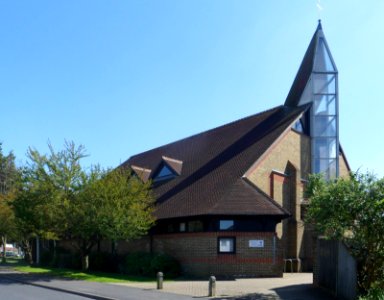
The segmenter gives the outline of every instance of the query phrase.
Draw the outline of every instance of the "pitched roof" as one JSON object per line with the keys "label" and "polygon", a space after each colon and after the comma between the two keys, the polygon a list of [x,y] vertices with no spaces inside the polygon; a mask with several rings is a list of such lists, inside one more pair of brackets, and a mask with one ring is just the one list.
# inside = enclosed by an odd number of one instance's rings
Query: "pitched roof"
{"label": "pitched roof", "polygon": [[134,156],[123,163],[122,167],[137,167],[154,172],[163,161],[164,157],[182,162],[182,169],[179,175],[170,180],[158,183],[154,187],[157,203],[155,215],[159,219],[204,215],[267,215],[284,217],[289,214],[272,199],[255,187],[242,177],[247,170],[300,115],[304,112],[307,107],[294,108],[285,106],[280,106],[275,108],[178,141]]}

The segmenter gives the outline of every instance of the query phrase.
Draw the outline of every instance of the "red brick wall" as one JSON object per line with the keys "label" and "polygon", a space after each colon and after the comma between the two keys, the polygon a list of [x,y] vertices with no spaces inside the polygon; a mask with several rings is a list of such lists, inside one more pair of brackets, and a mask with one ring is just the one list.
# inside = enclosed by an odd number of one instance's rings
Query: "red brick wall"
{"label": "red brick wall", "polygon": [[[207,232],[205,233],[194,233],[157,235],[153,239],[153,251],[156,253],[166,253],[173,256],[180,261],[184,274],[192,276],[207,276],[211,275],[220,276],[255,276],[259,277],[274,276],[282,276],[282,260],[279,240],[276,238],[274,233],[252,232]],[[232,254],[222,253],[218,253],[218,237],[227,237],[236,237],[236,253]],[[264,248],[249,248],[249,240],[264,240]]]}
{"label": "red brick wall", "polygon": [[[219,276],[256,277],[281,277],[283,268],[281,242],[273,232],[200,232],[196,233],[180,233],[156,235],[152,237],[152,249],[154,253],[168,254],[176,258],[180,263],[184,274],[189,276],[200,277],[206,277],[212,275]],[[121,255],[134,252],[150,252],[151,244],[151,240],[149,235],[138,240],[128,242],[120,241],[117,244],[117,252]],[[236,241],[235,249],[235,253],[218,253],[218,237],[235,237]],[[264,240],[264,248],[253,248],[249,247],[249,240]],[[112,248],[110,241],[105,241],[100,244],[100,250],[110,252]],[[71,248],[68,243],[60,242],[61,246],[67,246]]]}

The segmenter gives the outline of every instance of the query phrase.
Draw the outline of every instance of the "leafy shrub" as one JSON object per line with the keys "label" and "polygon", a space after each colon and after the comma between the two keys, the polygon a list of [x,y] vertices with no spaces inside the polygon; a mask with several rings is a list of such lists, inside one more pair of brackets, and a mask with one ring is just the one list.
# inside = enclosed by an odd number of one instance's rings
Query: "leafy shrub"
{"label": "leafy shrub", "polygon": [[164,275],[168,278],[174,278],[179,276],[181,272],[180,271],[180,265],[178,261],[174,258],[168,255],[160,254],[156,254],[158,255],[153,256],[151,262],[151,271],[155,274],[160,271],[164,273]]}
{"label": "leafy shrub", "polygon": [[170,256],[161,254],[152,255],[148,253],[138,252],[136,253],[128,254],[125,259],[123,268],[123,272],[130,275],[152,277],[156,276],[157,272],[162,271],[167,278],[171,278],[176,277],[180,275],[180,266],[176,259]]}
{"label": "leafy shrub", "polygon": [[45,260],[46,261],[44,265],[56,268],[80,269],[81,269],[81,258],[79,254],[77,253],[71,252],[70,250],[60,247],[58,247],[54,250],[46,251],[50,253],[43,254],[45,258],[44,259],[41,255],[41,264],[43,264],[43,260]]}
{"label": "leafy shrub", "polygon": [[81,269],[81,258],[79,254],[70,252],[68,253],[61,253],[57,254],[55,261],[55,267],[61,268],[76,269]]}
{"label": "leafy shrub", "polygon": [[366,296],[360,297],[359,300],[384,300],[384,291],[383,289],[375,288],[371,288]]}
{"label": "leafy shrub", "polygon": [[136,253],[128,254],[125,259],[124,267],[123,268],[123,272],[130,275],[143,276],[148,276],[150,272],[151,261],[152,257],[151,254],[142,252],[138,252]]}
{"label": "leafy shrub", "polygon": [[44,250],[40,255],[40,265],[46,267],[48,267],[52,266],[53,260],[53,253],[50,251],[48,250]]}
{"label": "leafy shrub", "polygon": [[94,252],[90,254],[89,261],[89,267],[91,271],[112,272],[118,272],[118,267],[120,260],[118,256],[107,252]]}

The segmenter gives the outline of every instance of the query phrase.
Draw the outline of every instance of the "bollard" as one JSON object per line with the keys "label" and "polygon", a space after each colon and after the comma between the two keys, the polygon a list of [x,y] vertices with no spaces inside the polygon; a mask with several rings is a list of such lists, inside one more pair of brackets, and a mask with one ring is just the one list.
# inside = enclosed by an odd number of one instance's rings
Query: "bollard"
{"label": "bollard", "polygon": [[158,272],[157,275],[157,289],[163,289],[163,274],[162,272]]}
{"label": "bollard", "polygon": [[216,280],[215,276],[210,276],[209,281],[209,287],[208,296],[211,297],[217,296],[216,295]]}

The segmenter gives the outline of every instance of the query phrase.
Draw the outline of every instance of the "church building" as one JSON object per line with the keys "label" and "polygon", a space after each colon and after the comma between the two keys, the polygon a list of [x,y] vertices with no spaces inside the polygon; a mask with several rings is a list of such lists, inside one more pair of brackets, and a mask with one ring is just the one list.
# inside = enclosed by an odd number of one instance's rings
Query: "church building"
{"label": "church building", "polygon": [[307,203],[303,196],[304,187],[310,173],[322,173],[327,180],[348,175],[350,169],[339,142],[338,73],[319,20],[318,26],[311,40],[284,104],[233,122],[133,156],[120,166],[128,168],[144,182],[151,181],[156,199],[155,216],[157,220],[147,237],[136,243],[135,250],[169,254],[179,261],[185,274],[195,276],[282,276],[283,268],[310,271],[312,267],[314,236],[304,225],[303,220]]}

